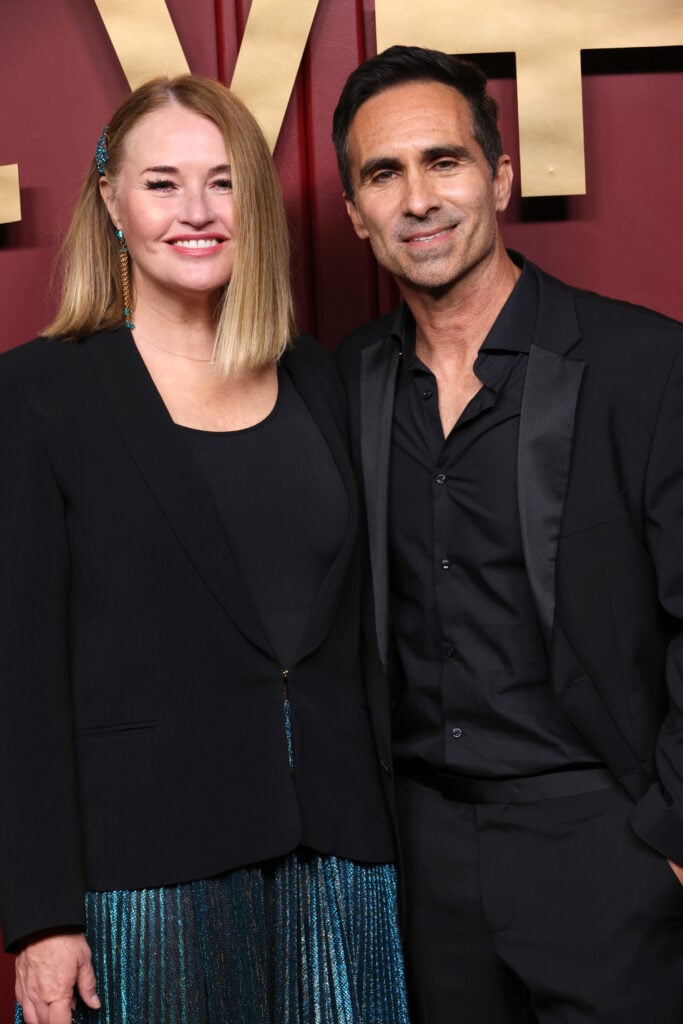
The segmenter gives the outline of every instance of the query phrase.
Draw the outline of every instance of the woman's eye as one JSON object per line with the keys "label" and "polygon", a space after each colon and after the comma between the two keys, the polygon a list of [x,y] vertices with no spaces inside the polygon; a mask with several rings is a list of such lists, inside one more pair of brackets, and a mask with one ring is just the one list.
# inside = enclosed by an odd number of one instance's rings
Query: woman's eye
{"label": "woman's eye", "polygon": [[146,182],[146,188],[150,190],[161,191],[167,191],[174,187],[174,183],[172,181],[164,179],[159,179],[157,180],[150,180]]}
{"label": "woman's eye", "polygon": [[228,178],[218,179],[213,183],[216,188],[226,191],[232,190],[232,180]]}

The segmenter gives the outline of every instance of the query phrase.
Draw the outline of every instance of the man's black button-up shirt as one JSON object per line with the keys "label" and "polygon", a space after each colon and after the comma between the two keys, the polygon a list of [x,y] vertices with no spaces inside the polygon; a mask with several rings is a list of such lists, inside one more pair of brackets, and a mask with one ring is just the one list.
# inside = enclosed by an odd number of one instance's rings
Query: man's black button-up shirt
{"label": "man's black button-up shirt", "polygon": [[405,306],[397,318],[393,339],[402,351],[394,413],[389,496],[389,545],[393,620],[398,657],[403,676],[394,726],[396,758],[400,762],[419,761],[460,774],[498,779],[597,764],[597,760],[560,709],[548,680],[548,665],[524,564],[517,495],[517,446],[521,403],[529,349],[534,333],[538,301],[533,280],[524,270],[480,350],[473,369],[482,384],[445,440],[439,415],[437,378],[415,355],[415,325]]}

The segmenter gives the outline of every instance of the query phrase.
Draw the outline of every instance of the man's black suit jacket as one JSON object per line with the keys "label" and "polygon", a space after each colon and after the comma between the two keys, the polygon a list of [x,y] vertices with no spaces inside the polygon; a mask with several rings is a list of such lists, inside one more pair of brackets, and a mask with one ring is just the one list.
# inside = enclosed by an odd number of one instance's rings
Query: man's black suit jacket
{"label": "man's black suit jacket", "polygon": [[[143,365],[128,330],[96,334],[74,345],[40,338],[0,358],[0,765],[0,903],[5,944],[40,929],[82,923],[84,889],[141,888],[199,878],[285,853],[301,843],[316,850],[368,861],[390,860],[393,850],[364,688],[359,673],[359,566],[355,485],[347,453],[341,389],[330,359],[312,340],[301,337],[282,362],[325,438],[346,486],[350,512],[346,538],[324,581],[292,665],[279,666],[233,559],[210,492]],[[283,667],[289,670],[295,769],[290,771],[283,719]]]}
{"label": "man's black suit jacket", "polygon": [[[552,686],[566,714],[636,801],[632,823],[638,835],[679,865],[683,858],[683,326],[653,312],[571,288],[527,264],[539,287],[538,320],[529,356],[520,423],[518,454],[518,497],[526,565],[549,656]],[[388,759],[390,747],[391,628],[388,595],[387,532],[389,455],[395,385],[400,356],[389,336],[394,313],[349,334],[338,350],[338,362],[348,393],[352,426],[352,448],[362,481],[367,509],[377,640],[385,672],[380,691],[370,694],[382,760]],[[652,761],[656,761],[658,781],[652,784]]]}

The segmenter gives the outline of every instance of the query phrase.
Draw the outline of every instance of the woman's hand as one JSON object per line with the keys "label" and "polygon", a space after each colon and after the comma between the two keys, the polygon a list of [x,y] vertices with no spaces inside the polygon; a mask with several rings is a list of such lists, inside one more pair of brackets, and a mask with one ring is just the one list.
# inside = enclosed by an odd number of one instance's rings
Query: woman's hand
{"label": "woman's hand", "polygon": [[15,991],[17,1002],[21,1005],[26,1024],[71,1024],[72,1012],[76,1005],[75,989],[87,1006],[96,1009],[101,1006],[96,991],[96,981],[91,962],[91,952],[83,934],[54,934],[27,943],[16,958],[16,978]]}

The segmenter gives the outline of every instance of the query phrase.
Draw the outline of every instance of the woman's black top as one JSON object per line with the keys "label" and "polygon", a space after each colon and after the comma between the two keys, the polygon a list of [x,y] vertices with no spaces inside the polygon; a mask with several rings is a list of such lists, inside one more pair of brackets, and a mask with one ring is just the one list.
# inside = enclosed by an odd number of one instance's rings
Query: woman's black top
{"label": "woman's black top", "polygon": [[317,593],[344,539],[349,512],[345,490],[327,444],[285,371],[278,370],[278,398],[269,416],[252,427],[222,433],[180,427],[211,489],[240,572],[282,665],[290,665]]}

